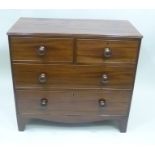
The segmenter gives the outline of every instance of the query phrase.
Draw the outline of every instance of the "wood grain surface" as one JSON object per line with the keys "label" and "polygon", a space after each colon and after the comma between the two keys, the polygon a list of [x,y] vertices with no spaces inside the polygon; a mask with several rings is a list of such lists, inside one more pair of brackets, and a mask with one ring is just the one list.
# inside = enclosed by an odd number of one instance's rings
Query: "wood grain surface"
{"label": "wood grain surface", "polygon": [[54,35],[59,36],[77,36],[84,37],[88,36],[105,37],[111,37],[136,38],[141,38],[142,36],[134,27],[129,21],[125,20],[101,20],[81,19],[60,19],[34,18],[20,18],[16,24],[8,31],[8,35],[23,35],[48,36]]}
{"label": "wood grain surface", "polygon": [[126,132],[128,119],[129,114],[136,73],[138,58],[142,35],[133,27],[131,23],[125,20],[103,20],[81,19],[59,19],[25,18],[20,18],[8,32],[10,52],[12,74],[15,98],[17,119],[18,123],[18,129],[22,132],[30,119],[39,119],[64,123],[80,123],[109,120],[113,120],[118,126],[121,132]]}

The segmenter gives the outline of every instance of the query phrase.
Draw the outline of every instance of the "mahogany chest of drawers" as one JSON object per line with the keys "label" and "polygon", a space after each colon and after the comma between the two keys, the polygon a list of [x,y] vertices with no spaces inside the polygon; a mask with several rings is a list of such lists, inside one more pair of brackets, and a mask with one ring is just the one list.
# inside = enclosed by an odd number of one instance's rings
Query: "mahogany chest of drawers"
{"label": "mahogany chest of drawers", "polygon": [[46,19],[24,18],[20,18],[8,32],[13,81],[18,125],[19,130],[21,131],[25,129],[25,124],[32,119],[39,119],[57,122],[70,123],[79,123],[112,120],[117,124],[121,132],[126,132],[127,124],[129,114],[137,64],[141,40],[142,38],[141,34],[127,21],[107,20],[91,20],[59,19]]}

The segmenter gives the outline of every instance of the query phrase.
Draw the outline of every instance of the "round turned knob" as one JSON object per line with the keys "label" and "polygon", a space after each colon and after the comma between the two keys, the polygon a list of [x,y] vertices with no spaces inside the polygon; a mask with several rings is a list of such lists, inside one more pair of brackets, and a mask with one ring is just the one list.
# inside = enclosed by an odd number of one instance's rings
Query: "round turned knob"
{"label": "round turned knob", "polygon": [[108,82],[108,78],[107,74],[102,74],[102,83],[104,84]]}
{"label": "round turned knob", "polygon": [[106,47],[104,50],[104,57],[108,58],[111,57],[112,53],[112,52],[110,48]]}
{"label": "round turned knob", "polygon": [[44,56],[46,53],[46,47],[44,46],[39,46],[38,50],[37,51],[39,56]]}
{"label": "round turned knob", "polygon": [[99,106],[103,108],[104,106],[105,108],[106,103],[105,99],[99,99],[98,104],[99,102]]}
{"label": "round turned knob", "polygon": [[44,98],[43,97],[40,101],[40,105],[44,107],[47,106],[48,102],[48,99]]}
{"label": "round turned knob", "polygon": [[38,79],[40,83],[46,83],[47,81],[47,77],[45,73],[42,73],[40,74]]}

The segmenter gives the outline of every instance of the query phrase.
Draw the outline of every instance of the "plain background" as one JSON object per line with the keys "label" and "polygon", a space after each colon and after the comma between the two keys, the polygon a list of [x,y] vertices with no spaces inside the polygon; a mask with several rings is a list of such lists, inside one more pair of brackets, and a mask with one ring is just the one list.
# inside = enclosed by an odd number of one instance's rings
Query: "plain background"
{"label": "plain background", "polygon": [[[1,99],[0,106],[0,145],[14,146],[18,147],[19,145],[23,147],[25,144],[35,148],[34,152],[42,154],[48,150],[45,146],[50,146],[51,154],[55,149],[55,151],[64,153],[67,149],[70,154],[74,149],[74,154],[79,154],[82,150],[89,154],[98,151],[99,153],[117,151],[109,148],[111,146],[122,149],[129,146],[135,148],[140,151],[145,150],[149,155],[149,151],[142,146],[155,146],[155,104],[154,100],[155,92],[155,41],[154,37],[155,35],[155,10],[0,10],[0,95]],[[52,125],[47,123],[40,122],[27,125],[25,132],[18,132],[17,127],[14,103],[13,91],[12,84],[10,66],[10,61],[7,36],[6,34],[9,28],[17,21],[19,17],[67,18],[74,18],[109,19],[123,19],[128,20],[140,31],[143,36],[137,72],[136,77],[134,92],[128,125],[127,133],[123,134],[119,133],[118,129],[111,125],[106,124],[102,125],[98,124],[94,125],[72,127]],[[128,153],[133,151],[132,149],[128,149]],[[38,149],[42,149],[39,153]],[[0,147],[4,149],[6,147]],[[9,152],[9,149],[5,150]],[[46,151],[43,149],[46,148]]]}

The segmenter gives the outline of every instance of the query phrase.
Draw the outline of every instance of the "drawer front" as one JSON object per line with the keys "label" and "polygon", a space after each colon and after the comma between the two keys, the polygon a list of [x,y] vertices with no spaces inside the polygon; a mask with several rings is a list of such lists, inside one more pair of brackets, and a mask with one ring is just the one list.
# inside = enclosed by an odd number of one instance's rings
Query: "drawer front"
{"label": "drawer front", "polygon": [[60,89],[73,88],[101,88],[99,89],[107,88],[130,89],[132,88],[134,71],[134,67],[133,65],[123,66],[123,67],[119,65],[106,65],[96,66],[72,65],[54,65],[26,64],[15,64],[13,65],[13,69],[15,84],[16,88],[29,88],[33,87],[40,88],[56,88]]}
{"label": "drawer front", "polygon": [[11,40],[11,48],[12,60],[15,61],[27,61],[32,62],[30,61],[41,62],[46,62],[44,63],[51,62],[72,62],[73,60],[73,39],[69,38],[56,38],[38,37],[12,37]]}
{"label": "drawer front", "polygon": [[77,62],[80,63],[99,63],[114,62],[119,63],[117,62],[124,63],[135,63],[138,51],[138,47],[139,45],[138,41],[114,40],[93,39],[78,39],[77,42]]}
{"label": "drawer front", "polygon": [[55,113],[53,112],[61,113],[68,116],[76,116],[81,115],[88,112],[89,113],[93,113],[97,115],[103,114],[104,115],[126,115],[128,110],[129,103],[131,96],[131,91],[97,91],[93,90],[93,91],[88,90],[88,91],[84,90],[78,91],[44,91],[34,90],[36,91],[28,90],[17,90],[16,93],[17,97],[18,108],[20,108],[23,114],[46,114]]}

